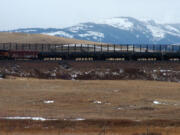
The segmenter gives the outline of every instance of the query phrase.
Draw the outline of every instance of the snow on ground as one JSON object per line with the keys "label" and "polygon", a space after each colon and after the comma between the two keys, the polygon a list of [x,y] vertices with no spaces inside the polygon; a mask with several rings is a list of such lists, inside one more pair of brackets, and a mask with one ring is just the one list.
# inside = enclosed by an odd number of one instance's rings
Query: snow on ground
{"label": "snow on ground", "polygon": [[165,101],[161,102],[157,100],[153,101],[153,104],[158,105],[170,105],[179,106],[180,104],[176,102],[170,101]]}
{"label": "snow on ground", "polygon": [[46,104],[51,104],[55,102],[52,100],[47,100],[43,102]]}
{"label": "snow on ground", "polygon": [[95,101],[92,102],[95,104],[102,104],[102,102],[100,101],[95,100]]}
{"label": "snow on ground", "polygon": [[153,103],[157,105],[162,104],[158,101],[153,101]]}
{"label": "snow on ground", "polygon": [[96,24],[106,24],[114,27],[120,29],[127,30],[131,30],[133,28],[134,24],[129,21],[128,18],[122,18],[118,17],[120,18],[112,18],[104,20],[97,21]]}
{"label": "snow on ground", "polygon": [[41,117],[22,117],[18,116],[16,117],[0,117],[0,119],[4,119],[15,120],[29,120],[40,121],[53,120],[57,120],[55,119],[48,119]]}
{"label": "snow on ground", "polygon": [[[41,121],[49,121],[54,120],[52,121],[57,120],[59,119],[48,119],[41,117],[22,117],[18,116],[16,117],[0,117],[0,119],[13,120],[28,120]],[[83,118],[77,117],[79,118],[75,118],[65,119],[63,120],[77,121],[82,121],[87,119]]]}
{"label": "snow on ground", "polygon": [[149,29],[152,34],[152,35],[154,38],[154,40],[160,40],[165,37],[166,34],[169,34],[175,36],[180,37],[180,31],[171,26],[168,25],[164,27],[162,27],[158,25],[147,24],[147,29]]}
{"label": "snow on ground", "polygon": [[175,72],[171,70],[159,69],[161,70],[153,70],[153,72],[159,72],[163,73],[170,72]]}
{"label": "snow on ground", "polygon": [[73,38],[74,36],[63,31],[57,31],[57,32],[43,33],[41,34],[47,35],[54,36],[58,35],[59,36],[70,38]]}
{"label": "snow on ground", "polygon": [[75,121],[83,121],[87,119],[84,118],[75,118],[71,119],[64,119],[66,122],[66,120]]}
{"label": "snow on ground", "polygon": [[126,106],[120,106],[117,108],[114,109],[121,110],[132,110],[140,108],[135,105],[128,105]]}
{"label": "snow on ground", "polygon": [[116,108],[119,110],[125,110],[121,107],[118,107],[120,108]]}
{"label": "snow on ground", "polygon": [[122,73],[124,73],[124,69],[120,69],[119,71],[120,75]]}
{"label": "snow on ground", "polygon": [[86,119],[82,118],[77,118],[74,120],[78,121],[82,121]]}
{"label": "snow on ground", "polygon": [[159,40],[165,37],[165,32],[160,28],[156,26],[151,25],[147,25],[147,28],[151,31],[152,35],[154,38]]}
{"label": "snow on ground", "polygon": [[78,75],[77,74],[73,74],[71,75],[72,79],[74,79],[78,77]]}
{"label": "snow on ground", "polygon": [[163,73],[164,72],[171,72],[171,70],[166,70],[162,69],[159,71]]}
{"label": "snow on ground", "polygon": [[169,25],[167,25],[164,27],[168,30],[172,31],[173,32],[180,33],[180,31],[177,29]]}
{"label": "snow on ground", "polygon": [[104,38],[104,34],[99,32],[91,31],[87,31],[87,33],[83,34],[79,34],[80,37],[89,37],[93,36],[94,39],[100,38]]}
{"label": "snow on ground", "polygon": [[153,72],[157,72],[157,70],[153,70]]}
{"label": "snow on ground", "polygon": [[83,30],[84,29],[84,25],[79,25],[77,26],[71,27],[69,30],[74,33],[78,32],[79,30]]}
{"label": "snow on ground", "polygon": [[153,104],[158,105],[167,105],[169,103],[162,102],[155,100],[154,99]]}
{"label": "snow on ground", "polygon": [[79,25],[71,27],[69,30],[74,33],[76,33],[80,31],[81,30],[85,30],[89,28],[92,28],[94,26],[90,25],[79,24]]}

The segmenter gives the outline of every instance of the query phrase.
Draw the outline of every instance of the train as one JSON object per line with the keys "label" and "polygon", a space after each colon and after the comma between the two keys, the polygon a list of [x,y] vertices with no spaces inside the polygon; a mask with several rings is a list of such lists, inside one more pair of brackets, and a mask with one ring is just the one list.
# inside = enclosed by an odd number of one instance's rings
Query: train
{"label": "train", "polygon": [[41,53],[37,51],[18,51],[4,50],[0,50],[0,59],[15,59],[13,60],[18,59],[39,59],[40,58],[39,54]]}
{"label": "train", "polygon": [[24,45],[18,46],[17,43],[14,47],[12,44],[5,46],[3,43],[2,47],[0,44],[0,60],[7,60],[5,59],[12,60],[73,60],[77,61],[82,60],[94,60],[92,61],[101,60],[128,60],[126,61],[133,60],[135,61],[140,60],[158,60],[156,61],[165,60],[176,60],[180,61],[180,46],[176,46],[160,45],[148,45],[144,46],[138,45],[140,46],[134,45],[110,45],[105,46],[93,45],[81,45],[79,46],[75,44],[74,45],[68,44],[70,45],[48,45],[50,44],[44,45],[31,45],[27,44],[26,46]]}

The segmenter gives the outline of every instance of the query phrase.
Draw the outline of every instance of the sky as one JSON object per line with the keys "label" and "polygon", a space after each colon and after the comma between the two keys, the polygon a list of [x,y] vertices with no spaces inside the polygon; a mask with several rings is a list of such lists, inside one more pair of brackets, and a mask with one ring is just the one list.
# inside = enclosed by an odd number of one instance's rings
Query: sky
{"label": "sky", "polygon": [[56,28],[61,28],[71,26],[83,22],[87,22],[105,19],[114,17],[127,16],[133,17],[139,19],[152,19],[158,22],[163,23],[180,23],[180,0],[0,0],[0,30],[10,30],[20,28],[27,28],[36,27],[49,28],[47,27]]}

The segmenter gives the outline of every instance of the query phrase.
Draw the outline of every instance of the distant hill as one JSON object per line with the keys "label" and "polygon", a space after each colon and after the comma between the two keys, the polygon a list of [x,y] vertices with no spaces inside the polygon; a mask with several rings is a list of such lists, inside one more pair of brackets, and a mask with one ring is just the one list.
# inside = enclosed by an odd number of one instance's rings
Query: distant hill
{"label": "distant hill", "polygon": [[61,29],[55,28],[46,28],[48,29],[40,28],[27,28],[22,29],[10,30],[10,32],[18,32],[39,34],[50,35],[69,38],[73,38],[81,40],[88,40],[96,42],[100,42],[118,44],[151,44],[179,44],[180,42],[180,24],[159,24],[152,20],[138,20],[134,18],[128,17],[115,17],[117,18],[112,18],[99,21],[93,22],[82,23],[74,26]]}
{"label": "distant hill", "polygon": [[0,32],[0,43],[11,43],[9,42],[14,43],[34,43],[49,44],[47,43],[54,44],[72,44],[70,43],[76,44],[74,43],[79,44],[99,44],[101,43],[87,41],[81,40],[79,40],[67,38],[52,36],[40,34],[32,34],[20,33],[4,32]]}

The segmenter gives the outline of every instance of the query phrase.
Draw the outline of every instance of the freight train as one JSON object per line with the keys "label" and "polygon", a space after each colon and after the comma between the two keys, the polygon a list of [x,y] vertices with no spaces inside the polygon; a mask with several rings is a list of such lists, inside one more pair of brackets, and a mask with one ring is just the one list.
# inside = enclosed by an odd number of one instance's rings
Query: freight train
{"label": "freight train", "polygon": [[143,47],[141,45],[137,46],[133,45],[119,46],[114,45],[110,47],[109,45],[107,46],[103,46],[93,45],[83,46],[81,45],[80,47],[76,45],[75,46],[69,45],[49,45],[29,46],[31,45],[23,46],[13,46],[11,45],[7,46],[3,45],[4,46],[0,46],[3,49],[0,49],[0,59],[2,60],[6,59],[19,60],[35,60],[33,59],[42,60],[94,60],[128,60],[136,60],[134,61],[141,60],[176,60],[180,61],[180,46],[171,46],[171,49],[167,49],[170,47],[165,45],[164,46],[160,45],[147,46]]}

